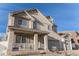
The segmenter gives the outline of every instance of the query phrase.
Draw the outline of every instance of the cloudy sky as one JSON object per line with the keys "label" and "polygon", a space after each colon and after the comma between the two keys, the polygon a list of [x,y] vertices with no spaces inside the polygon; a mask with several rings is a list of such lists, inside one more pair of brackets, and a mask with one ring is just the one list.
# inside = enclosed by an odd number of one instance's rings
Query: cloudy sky
{"label": "cloudy sky", "polygon": [[33,4],[29,4],[25,3],[27,4],[0,4],[0,33],[5,33],[6,31],[7,24],[8,20],[8,16],[9,12],[19,10],[27,9],[32,8],[36,8],[40,10],[45,16],[49,16],[48,15],[53,17],[54,21],[58,27],[57,30],[59,31],[70,30],[79,31],[79,4],[53,4],[55,3],[49,4],[40,4],[42,3],[38,4],[35,4],[31,3]]}

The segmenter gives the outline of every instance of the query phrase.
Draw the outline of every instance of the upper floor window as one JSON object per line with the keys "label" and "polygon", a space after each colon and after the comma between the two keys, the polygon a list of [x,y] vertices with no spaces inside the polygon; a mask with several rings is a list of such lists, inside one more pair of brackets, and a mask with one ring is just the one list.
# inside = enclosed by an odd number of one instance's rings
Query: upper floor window
{"label": "upper floor window", "polygon": [[38,29],[39,31],[40,27],[40,26],[39,22],[35,21],[33,23],[33,29]]}
{"label": "upper floor window", "polygon": [[50,25],[48,25],[48,30],[50,30]]}
{"label": "upper floor window", "polygon": [[57,32],[57,26],[55,24],[52,26],[52,30],[55,32]]}
{"label": "upper floor window", "polygon": [[37,17],[33,16],[32,16],[35,20],[33,22],[33,29],[35,29],[40,30],[41,28],[42,25],[43,27],[43,23],[40,21],[39,20]]}
{"label": "upper floor window", "polygon": [[48,31],[52,30],[51,29],[51,26],[49,24],[48,26]]}
{"label": "upper floor window", "polygon": [[18,23],[21,27],[28,27],[28,21],[27,20],[20,19],[19,18]]}

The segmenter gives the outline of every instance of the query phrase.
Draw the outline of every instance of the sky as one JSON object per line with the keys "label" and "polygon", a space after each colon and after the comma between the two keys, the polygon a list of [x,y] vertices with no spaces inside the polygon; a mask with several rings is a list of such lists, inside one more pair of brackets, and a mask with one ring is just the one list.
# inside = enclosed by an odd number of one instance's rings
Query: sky
{"label": "sky", "polygon": [[52,16],[52,18],[53,18],[55,23],[57,26],[57,31],[59,32],[67,30],[70,30],[79,31],[79,4],[75,3],[76,4],[70,3],[71,4],[65,3],[61,3],[63,4],[57,3],[52,3],[44,4],[46,3],[42,4],[42,3],[37,4],[39,3],[35,4],[31,3],[32,4],[27,3],[23,4],[25,3],[20,4],[22,3],[14,4],[9,4],[11,3],[7,4],[2,4],[4,3],[0,4],[0,33],[5,33],[6,31],[8,20],[8,14],[13,11],[20,10],[22,10],[32,8],[36,8],[40,10],[45,16]]}

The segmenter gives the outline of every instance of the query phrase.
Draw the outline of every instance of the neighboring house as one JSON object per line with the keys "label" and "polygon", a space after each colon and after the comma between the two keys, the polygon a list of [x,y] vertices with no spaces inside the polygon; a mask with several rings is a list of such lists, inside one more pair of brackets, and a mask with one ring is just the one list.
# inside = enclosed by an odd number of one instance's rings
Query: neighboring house
{"label": "neighboring house", "polygon": [[[78,46],[77,33],[78,32],[72,31],[64,31],[62,32],[57,33],[62,37],[65,37],[63,36],[67,35],[70,37],[70,38],[67,45],[69,46],[67,48],[69,49],[67,50],[78,49],[77,45]],[[70,35],[68,35],[68,34],[69,34]]]}
{"label": "neighboring house", "polygon": [[77,41],[79,45],[79,31],[77,31]]}
{"label": "neighboring house", "polygon": [[28,9],[26,10],[18,11],[10,13],[9,16],[8,26],[7,33],[7,39],[6,41],[8,42],[7,47],[7,52],[5,52],[9,55],[16,55],[29,52],[32,51],[42,51],[40,50],[47,51],[52,50],[52,48],[57,48],[59,50],[63,50],[63,46],[61,40],[60,42],[61,38],[56,32],[56,27],[57,27],[52,20],[53,20],[52,17],[48,16],[44,16],[38,9]]}

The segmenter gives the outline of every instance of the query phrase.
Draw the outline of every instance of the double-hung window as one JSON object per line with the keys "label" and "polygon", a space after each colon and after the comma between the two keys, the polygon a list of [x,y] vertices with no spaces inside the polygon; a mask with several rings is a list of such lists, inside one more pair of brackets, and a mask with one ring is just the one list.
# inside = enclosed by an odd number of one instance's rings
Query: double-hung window
{"label": "double-hung window", "polygon": [[22,43],[26,43],[26,37],[24,36],[22,36]]}
{"label": "double-hung window", "polygon": [[16,43],[21,43],[21,41],[22,37],[19,35],[17,35],[16,38]]}
{"label": "double-hung window", "polygon": [[17,35],[16,38],[16,43],[26,43],[26,36]]}
{"label": "double-hung window", "polygon": [[33,28],[39,30],[40,28],[40,23],[36,21],[34,21],[33,24]]}
{"label": "double-hung window", "polygon": [[48,31],[52,30],[51,29],[49,24],[48,27]]}
{"label": "double-hung window", "polygon": [[28,27],[28,21],[23,19],[19,19],[18,22],[18,24],[22,27]]}

